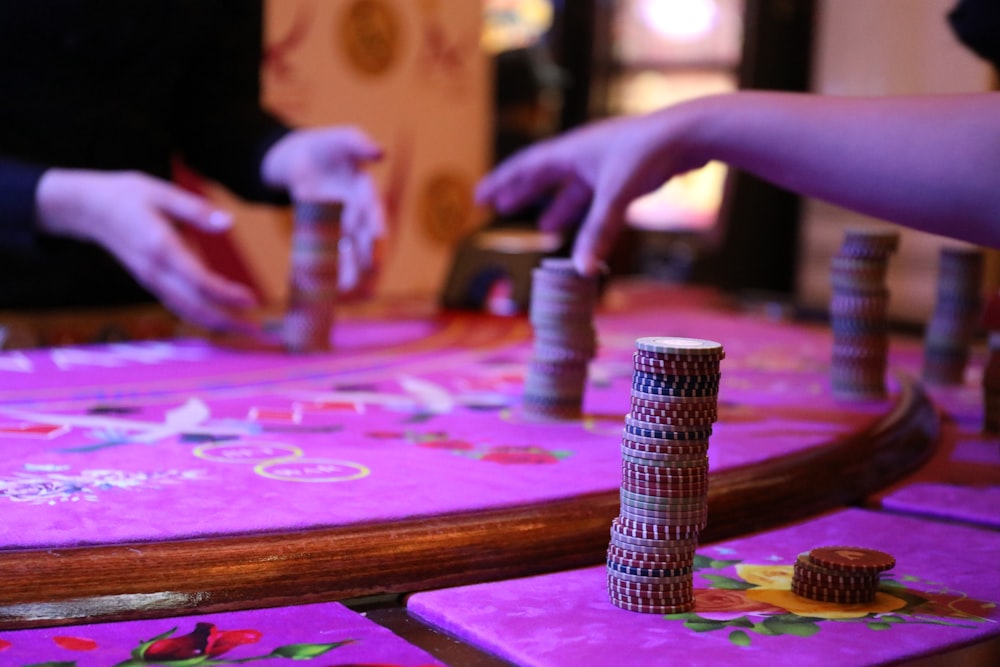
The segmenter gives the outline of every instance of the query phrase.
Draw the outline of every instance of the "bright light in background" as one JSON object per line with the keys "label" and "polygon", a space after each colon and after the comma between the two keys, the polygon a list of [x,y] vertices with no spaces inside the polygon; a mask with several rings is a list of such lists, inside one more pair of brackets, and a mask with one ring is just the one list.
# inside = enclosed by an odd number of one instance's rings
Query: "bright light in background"
{"label": "bright light in background", "polygon": [[553,10],[551,0],[483,0],[484,14],[482,41],[484,49],[490,53],[497,53],[501,51],[534,45],[551,27],[553,19]]}
{"label": "bright light in background", "polygon": [[644,22],[653,30],[666,38],[681,41],[694,41],[710,33],[717,23],[719,14],[715,0],[646,0],[639,3],[638,8]]}

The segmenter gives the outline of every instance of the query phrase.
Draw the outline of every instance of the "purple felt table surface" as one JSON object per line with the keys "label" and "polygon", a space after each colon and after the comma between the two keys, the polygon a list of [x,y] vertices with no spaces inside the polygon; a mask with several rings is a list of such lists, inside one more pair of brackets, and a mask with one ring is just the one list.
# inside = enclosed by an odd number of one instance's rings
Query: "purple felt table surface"
{"label": "purple felt table surface", "polygon": [[894,511],[960,521],[1000,529],[1000,486],[980,486],[926,482],[910,484],[882,499],[882,508]]}
{"label": "purple felt table surface", "polygon": [[[845,510],[786,528],[699,548],[695,586],[695,612],[670,617],[619,610],[608,601],[605,567],[583,569],[542,576],[414,594],[408,599],[408,610],[427,623],[521,666],[544,667],[591,665],[627,665],[635,667],[670,664],[741,667],[879,665],[953,648],[1000,634],[999,581],[995,556],[1000,552],[1000,533],[862,510]],[[896,557],[896,567],[885,575],[875,603],[844,605],[808,601],[789,592],[792,564],[798,555],[817,546],[863,546],[887,551]]]}
{"label": "purple felt table surface", "polygon": [[333,353],[307,356],[225,349],[195,340],[0,352],[0,549],[107,544],[317,528],[528,504],[617,489],[620,482],[620,438],[629,400],[634,340],[647,335],[693,336],[721,341],[726,349],[719,399],[719,419],[711,440],[710,461],[714,472],[824,445],[870,425],[890,410],[895,398],[843,403],[828,392],[830,331],[819,327],[792,326],[751,315],[685,306],[668,307],[651,297],[640,307],[613,303],[596,317],[601,349],[590,370],[582,420],[532,422],[519,409],[526,367],[532,351],[527,320],[465,316],[423,319],[339,321]]}
{"label": "purple felt table surface", "polygon": [[0,665],[7,667],[24,667],[41,664],[62,667],[137,667],[141,665],[227,665],[250,664],[268,667],[295,665],[329,667],[336,665],[378,665],[384,667],[428,667],[441,664],[423,650],[411,645],[379,625],[337,603],[321,604],[162,619],[0,632]]}

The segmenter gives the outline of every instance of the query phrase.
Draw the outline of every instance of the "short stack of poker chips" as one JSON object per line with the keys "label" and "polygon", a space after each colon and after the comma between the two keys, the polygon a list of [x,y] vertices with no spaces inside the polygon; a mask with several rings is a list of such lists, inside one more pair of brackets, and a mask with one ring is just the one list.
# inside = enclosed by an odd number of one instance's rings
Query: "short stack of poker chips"
{"label": "short stack of poker chips", "polygon": [[847,231],[839,253],[831,260],[831,281],[832,293],[830,309],[831,326],[833,331],[833,347],[831,371],[831,387],[834,394],[843,398],[879,398],[886,394],[885,378],[888,358],[888,310],[889,294],[885,281],[889,256],[897,249],[899,236],[897,231],[859,229]]}
{"label": "short stack of poker chips", "polygon": [[663,337],[637,339],[633,360],[633,378],[630,413],[626,416],[621,448],[622,474],[619,515],[612,523],[607,559],[607,579],[610,602],[623,609],[649,613],[680,613],[693,609],[693,562],[699,534],[707,523],[708,459],[709,438],[717,415],[717,396],[724,352],[720,343],[697,339]]}
{"label": "short stack of poker chips", "polygon": [[295,352],[313,352],[329,350],[339,278],[339,255],[338,246],[341,234],[342,203],[338,201],[298,201],[294,207],[294,226],[292,234],[290,287],[288,308],[282,325],[282,340],[286,349]]}
{"label": "short stack of poker chips", "polygon": [[533,329],[533,353],[528,366],[523,397],[523,409],[528,416],[572,419],[580,416],[582,407],[589,363],[596,353],[596,332],[593,325],[594,310],[598,299],[597,278],[583,276],[577,272],[570,259],[547,258],[533,271],[530,310],[530,319]]}
{"label": "short stack of poker chips", "polygon": [[895,567],[895,558],[884,552],[868,548],[844,546],[817,547],[805,554],[800,554],[793,568],[792,593],[817,601],[848,604],[870,603],[875,597],[880,583],[880,574]]}
{"label": "short stack of poker chips", "polygon": [[984,254],[979,248],[942,247],[940,254],[937,290],[935,307],[925,333],[923,379],[929,383],[945,385],[962,383],[969,359],[971,345],[976,333],[982,306],[981,289]]}

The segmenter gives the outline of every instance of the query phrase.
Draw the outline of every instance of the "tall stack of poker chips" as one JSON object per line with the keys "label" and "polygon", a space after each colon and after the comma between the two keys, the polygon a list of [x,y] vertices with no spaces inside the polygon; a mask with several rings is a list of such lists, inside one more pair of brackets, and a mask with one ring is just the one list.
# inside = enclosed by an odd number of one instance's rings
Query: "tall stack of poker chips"
{"label": "tall stack of poker chips", "polygon": [[693,609],[693,564],[698,538],[707,521],[708,461],[709,440],[717,414],[717,398],[724,350],[718,342],[697,339],[662,337],[636,340],[630,414],[626,415],[622,443],[622,475],[619,516],[612,522],[610,543],[607,553],[607,580],[610,602],[623,609],[648,613],[680,613]]}
{"label": "tall stack of poker chips", "polygon": [[834,546],[813,548],[810,552],[800,555],[793,567],[792,592],[799,596],[818,601],[849,604],[869,603],[874,600],[879,586],[881,573],[895,567],[895,559],[890,554],[862,547]]}
{"label": "tall stack of poker chips", "polygon": [[294,207],[294,226],[292,236],[290,288],[288,306],[282,326],[282,338],[285,348],[294,352],[316,352],[330,349],[339,274],[339,257],[338,246],[341,234],[341,216],[343,205],[338,201],[297,201]]}
{"label": "tall stack of poker chips", "polygon": [[532,272],[532,286],[529,318],[533,327],[533,354],[527,370],[523,400],[523,410],[528,417],[570,419],[579,417],[581,413],[589,363],[596,353],[596,332],[593,325],[593,316],[598,297],[597,278],[579,275],[569,259],[547,258]]}
{"label": "tall stack of poker chips", "polygon": [[983,252],[976,248],[943,247],[940,252],[936,300],[934,309],[925,333],[923,380],[933,384],[961,384],[969,360],[971,345],[976,333],[982,306],[981,288],[983,269]]}
{"label": "tall stack of poker chips", "polygon": [[886,276],[889,256],[898,248],[899,234],[893,230],[856,229],[847,231],[841,248],[831,262],[831,281],[832,293],[830,309],[831,326],[833,331],[833,348],[831,370],[831,387],[834,394],[844,399],[885,397],[889,341],[888,332],[888,314],[889,292],[886,285]]}

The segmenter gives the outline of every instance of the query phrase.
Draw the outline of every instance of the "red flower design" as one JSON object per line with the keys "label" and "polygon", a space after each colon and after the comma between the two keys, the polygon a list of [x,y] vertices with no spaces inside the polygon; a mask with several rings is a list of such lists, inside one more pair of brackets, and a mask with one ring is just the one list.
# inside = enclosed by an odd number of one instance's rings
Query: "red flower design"
{"label": "red flower design", "polygon": [[87,638],[64,636],[57,636],[52,639],[57,645],[68,650],[81,651],[89,651],[97,649],[98,645],[96,641]]}
{"label": "red flower design", "polygon": [[699,589],[694,589],[695,609],[700,613],[722,612],[761,613],[781,613],[785,610],[773,605],[748,598],[743,590],[705,589]]}
{"label": "red flower design", "polygon": [[482,460],[505,464],[547,464],[556,463],[560,460],[551,452],[541,447],[533,446],[499,446],[491,447],[487,453],[482,456]]}
{"label": "red flower design", "polygon": [[13,645],[8,641],[4,640],[0,639],[0,651],[3,651],[8,649]]}
{"label": "red flower design", "polygon": [[994,616],[996,607],[993,603],[970,598],[964,593],[935,592],[915,591],[917,595],[927,598],[927,602],[916,607],[913,614],[953,618],[989,618]]}
{"label": "red flower design", "polygon": [[148,646],[143,656],[146,661],[160,661],[183,660],[201,656],[216,657],[238,646],[255,643],[262,637],[258,630],[219,631],[213,623],[197,623],[195,629],[187,635],[157,640]]}
{"label": "red flower design", "polygon": [[474,445],[466,441],[458,440],[426,440],[418,443],[420,447],[443,449],[455,451],[466,451],[474,449]]}

